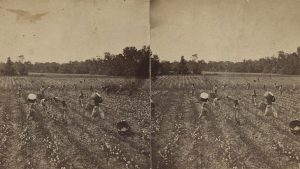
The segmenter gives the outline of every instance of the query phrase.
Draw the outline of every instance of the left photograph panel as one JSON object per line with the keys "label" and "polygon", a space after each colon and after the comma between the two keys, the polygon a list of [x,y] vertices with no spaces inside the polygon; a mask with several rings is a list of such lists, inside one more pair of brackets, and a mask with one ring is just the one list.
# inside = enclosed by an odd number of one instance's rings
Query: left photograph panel
{"label": "left photograph panel", "polygon": [[134,0],[13,0],[0,0],[0,130],[0,169],[7,169],[95,169],[146,169],[151,168],[150,127],[150,93],[149,64],[151,53],[149,41],[149,1]]}

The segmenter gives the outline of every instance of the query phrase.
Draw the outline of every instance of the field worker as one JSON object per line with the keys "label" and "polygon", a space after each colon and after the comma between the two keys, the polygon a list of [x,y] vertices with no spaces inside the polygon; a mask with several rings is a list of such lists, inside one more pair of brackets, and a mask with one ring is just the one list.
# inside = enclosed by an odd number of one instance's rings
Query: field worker
{"label": "field worker", "polygon": [[45,110],[47,108],[46,101],[48,101],[44,98],[40,100],[40,104]]}
{"label": "field worker", "polygon": [[108,94],[108,87],[106,86],[102,86],[101,88],[104,93],[105,91],[105,94]]}
{"label": "field worker", "polygon": [[132,86],[129,90],[128,96],[129,95],[130,96],[134,93],[136,85],[137,84],[133,81],[132,80],[131,85]]}
{"label": "field worker", "polygon": [[82,90],[80,91],[79,100],[79,104],[82,108],[84,106],[83,103],[84,95]]}
{"label": "field worker", "polygon": [[192,84],[191,89],[191,95],[194,96],[195,95],[195,91],[196,89],[194,84]]}
{"label": "field worker", "polygon": [[58,103],[62,100],[58,97],[53,97],[52,99],[57,103]]}
{"label": "field worker", "polygon": [[266,85],[264,83],[263,88],[265,91],[266,89]]}
{"label": "field worker", "polygon": [[122,84],[120,84],[118,89],[116,93],[120,94],[122,90],[123,87]]}
{"label": "field worker", "polygon": [[29,118],[33,119],[34,118],[35,110],[35,106],[37,98],[37,95],[33,94],[29,94],[27,98],[27,100],[29,104],[29,110],[27,116],[27,120],[31,119]]}
{"label": "field worker", "polygon": [[63,120],[66,120],[67,106],[66,102],[64,100],[62,101],[61,102],[63,107],[62,111],[63,109]]}
{"label": "field worker", "polygon": [[154,108],[155,106],[153,101],[151,97],[150,100],[151,108]]}
{"label": "field worker", "polygon": [[218,87],[219,86],[215,85],[213,87],[213,93],[217,94]]}
{"label": "field worker", "polygon": [[283,88],[281,84],[279,87],[280,96],[281,94],[282,96],[283,90]]}
{"label": "field worker", "polygon": [[94,103],[94,107],[92,111],[92,117],[94,120],[96,116],[100,115],[101,118],[104,119],[104,112],[100,107],[100,103],[104,102],[103,101],[102,96],[101,98],[100,94],[95,92],[95,93],[92,94],[91,97],[92,98]]}
{"label": "field worker", "polygon": [[257,82],[261,81],[260,80],[259,76],[257,79]]}
{"label": "field worker", "polygon": [[293,88],[292,88],[294,92],[296,89],[296,85],[297,84],[293,83]]}
{"label": "field worker", "polygon": [[77,85],[75,83],[73,86],[74,90],[77,90]]}
{"label": "field worker", "polygon": [[266,98],[266,103],[267,105],[265,110],[265,114],[263,115],[268,116],[270,116],[271,113],[273,113],[273,115],[276,119],[277,117],[277,112],[275,108],[273,107],[272,103],[275,102],[276,99],[275,98],[273,94],[274,93],[272,93],[268,91],[266,91],[264,95],[265,100]]}
{"label": "field worker", "polygon": [[233,102],[234,103],[234,107],[235,113],[234,117],[237,125],[240,125],[240,119],[239,121],[240,117],[240,107],[238,99],[236,99],[231,96],[226,96],[226,98],[227,98],[229,102]]}
{"label": "field worker", "polygon": [[219,109],[220,105],[219,100],[220,100],[222,99],[217,97],[213,99],[213,106],[218,107]]}
{"label": "field worker", "polygon": [[257,98],[256,90],[254,88],[251,98],[252,98],[252,102],[255,106],[256,104],[256,96]]}
{"label": "field worker", "polygon": [[18,90],[17,94],[19,98],[22,96],[22,88],[21,83],[18,87]]}
{"label": "field worker", "polygon": [[61,90],[63,94],[64,96],[65,94],[65,87],[67,86],[63,85],[61,86]]}
{"label": "field worker", "polygon": [[46,89],[44,85],[42,85],[40,89],[40,93],[43,98],[45,97],[45,91]]}
{"label": "field worker", "polygon": [[210,109],[208,103],[207,103],[209,98],[209,94],[204,92],[200,94],[200,101],[202,102],[201,107],[199,118],[206,117],[207,117],[210,111]]}
{"label": "field worker", "polygon": [[248,81],[247,86],[247,90],[251,89],[250,88],[250,83]]}
{"label": "field worker", "polygon": [[90,91],[93,92],[94,91],[93,86],[90,86]]}
{"label": "field worker", "polygon": [[152,99],[153,98],[150,98],[151,112],[151,116],[154,117],[155,115],[155,105]]}

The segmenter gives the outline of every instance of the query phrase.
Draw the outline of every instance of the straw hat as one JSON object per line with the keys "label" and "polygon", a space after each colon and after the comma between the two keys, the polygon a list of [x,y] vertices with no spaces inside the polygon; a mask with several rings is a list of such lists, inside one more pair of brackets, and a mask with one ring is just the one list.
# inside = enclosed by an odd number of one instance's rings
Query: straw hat
{"label": "straw hat", "polygon": [[28,100],[34,102],[32,101],[36,101],[37,97],[37,95],[35,94],[31,94],[33,93],[29,94],[27,98]]}
{"label": "straw hat", "polygon": [[200,98],[203,99],[208,99],[209,98],[209,94],[204,92],[200,94]]}
{"label": "straw hat", "polygon": [[209,94],[204,92],[200,94],[200,100],[204,102],[206,102],[208,100],[209,96]]}
{"label": "straw hat", "polygon": [[100,94],[96,92],[97,93],[93,93],[91,96],[92,99],[96,101],[97,99],[101,104],[103,101],[103,99]]}
{"label": "straw hat", "polygon": [[91,96],[92,99],[101,98],[100,94],[98,93],[93,93]]}
{"label": "straw hat", "polygon": [[264,97],[270,97],[274,96],[273,93],[272,93],[268,91],[267,90],[264,94]]}

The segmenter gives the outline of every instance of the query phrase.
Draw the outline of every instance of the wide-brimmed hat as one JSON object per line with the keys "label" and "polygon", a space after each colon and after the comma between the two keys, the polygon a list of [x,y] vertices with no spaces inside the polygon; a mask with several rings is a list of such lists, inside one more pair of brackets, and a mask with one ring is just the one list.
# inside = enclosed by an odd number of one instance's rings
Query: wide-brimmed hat
{"label": "wide-brimmed hat", "polygon": [[209,96],[209,94],[204,92],[200,94],[200,99],[201,101],[205,101],[206,102],[208,100]]}
{"label": "wide-brimmed hat", "polygon": [[292,133],[296,135],[300,135],[300,120],[294,120],[290,122],[289,125],[290,128]]}
{"label": "wide-brimmed hat", "polygon": [[208,99],[209,98],[209,94],[204,92],[200,94],[200,98],[204,99]]}
{"label": "wide-brimmed hat", "polygon": [[92,94],[91,97],[92,99],[101,98],[101,95],[98,93],[96,92]]}
{"label": "wide-brimmed hat", "polygon": [[29,102],[30,101],[32,102],[36,101],[37,97],[37,95],[35,94],[30,93],[27,98]]}
{"label": "wide-brimmed hat", "polygon": [[126,120],[122,120],[118,122],[116,126],[118,130],[118,132],[120,135],[124,135],[128,134],[129,130],[130,132],[130,127],[127,121]]}
{"label": "wide-brimmed hat", "polygon": [[267,91],[264,93],[264,97],[270,97],[274,96],[273,93],[269,92],[271,91]]}

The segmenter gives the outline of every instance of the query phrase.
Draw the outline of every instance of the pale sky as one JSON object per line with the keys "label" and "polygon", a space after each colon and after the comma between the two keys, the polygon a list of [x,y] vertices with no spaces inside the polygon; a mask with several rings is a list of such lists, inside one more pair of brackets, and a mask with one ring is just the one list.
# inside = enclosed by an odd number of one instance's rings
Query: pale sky
{"label": "pale sky", "polygon": [[300,46],[300,0],[153,0],[151,3],[151,46],[153,53],[158,54],[161,60],[179,60],[182,55],[189,59],[192,54],[198,54],[199,59],[218,61],[222,60],[239,61],[246,59],[257,59],[263,57],[275,55],[280,50],[287,52],[295,52],[297,47]]}
{"label": "pale sky", "polygon": [[121,53],[123,48],[127,46],[135,46],[139,48],[150,43],[149,24],[149,0],[0,0],[0,61],[5,61],[9,55],[14,60],[20,55],[24,55],[26,60],[34,62],[67,62],[71,60],[84,60],[101,55],[105,52],[110,52],[114,54]]}

